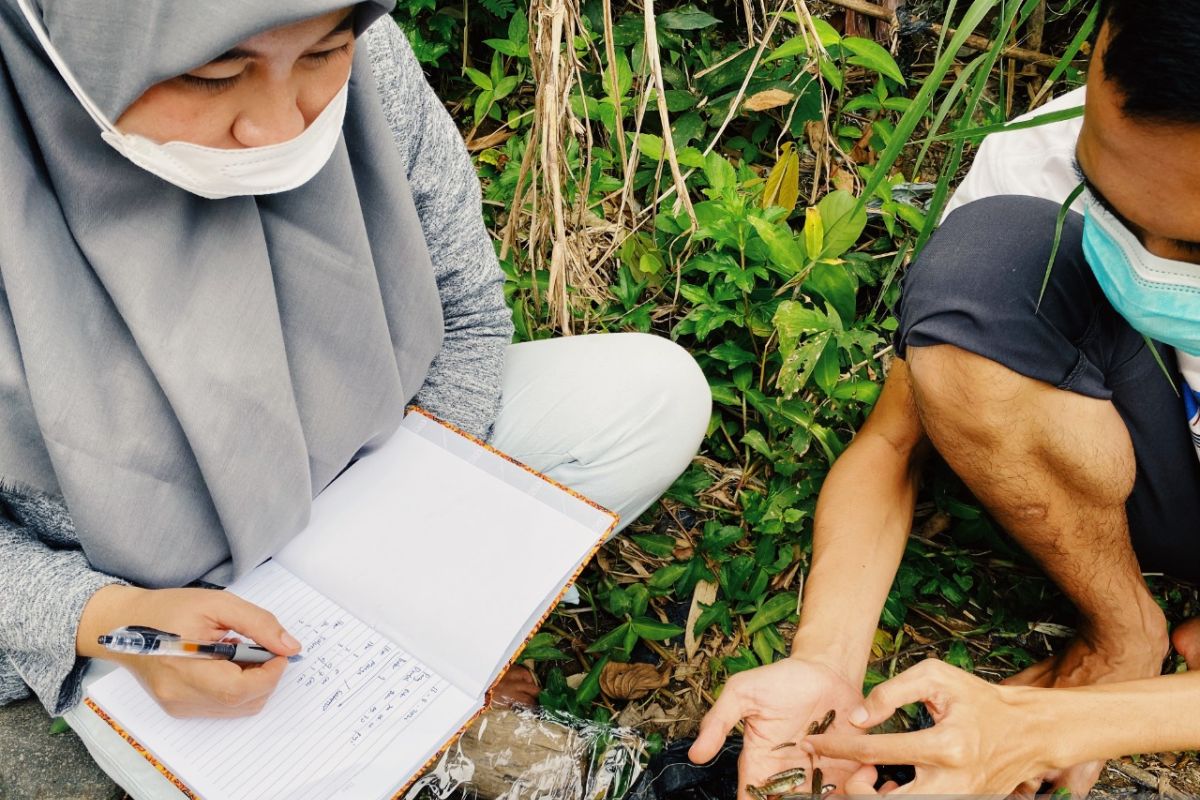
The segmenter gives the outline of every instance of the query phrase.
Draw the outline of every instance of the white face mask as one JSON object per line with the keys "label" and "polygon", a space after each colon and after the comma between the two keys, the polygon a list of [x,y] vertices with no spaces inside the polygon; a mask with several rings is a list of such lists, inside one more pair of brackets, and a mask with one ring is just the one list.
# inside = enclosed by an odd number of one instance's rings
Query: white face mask
{"label": "white face mask", "polygon": [[210,199],[279,193],[295,189],[315,177],[330,159],[341,137],[347,105],[349,80],[303,133],[288,141],[264,147],[233,149],[214,148],[183,142],[158,143],[141,136],[119,131],[89,99],[49,39],[48,35],[26,0],[17,0],[36,36],[73,93],[101,129],[101,137],[119,153],[140,167],[186,191]]}

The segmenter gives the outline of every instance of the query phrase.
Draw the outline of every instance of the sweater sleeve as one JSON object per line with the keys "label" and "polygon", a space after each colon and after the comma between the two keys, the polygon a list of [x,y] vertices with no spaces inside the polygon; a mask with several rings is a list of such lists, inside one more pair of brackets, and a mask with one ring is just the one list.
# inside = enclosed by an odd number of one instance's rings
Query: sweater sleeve
{"label": "sweater sleeve", "polygon": [[488,436],[499,410],[501,379],[505,350],[513,335],[512,319],[503,295],[504,277],[490,236],[483,222],[480,184],[460,132],[426,80],[406,37],[394,21],[385,16],[369,28],[366,37],[387,120],[408,169],[408,177],[436,275],[446,325],[444,343],[414,401],[428,411],[483,439]]}
{"label": "sweater sleeve", "polygon": [[[16,699],[23,694],[10,691],[16,684],[11,679],[14,673],[31,689],[52,715],[58,715],[79,702],[81,691],[80,679],[87,660],[77,657],[75,650],[78,623],[86,604],[97,590],[121,580],[92,569],[80,549],[61,549],[46,543],[36,533],[37,526],[19,522],[0,512],[0,585],[4,600],[0,605],[0,654],[5,662],[0,670],[6,680],[0,680],[5,693],[0,702]],[[52,523],[57,516],[65,520],[65,530],[73,531],[66,510],[46,500],[40,522]]]}

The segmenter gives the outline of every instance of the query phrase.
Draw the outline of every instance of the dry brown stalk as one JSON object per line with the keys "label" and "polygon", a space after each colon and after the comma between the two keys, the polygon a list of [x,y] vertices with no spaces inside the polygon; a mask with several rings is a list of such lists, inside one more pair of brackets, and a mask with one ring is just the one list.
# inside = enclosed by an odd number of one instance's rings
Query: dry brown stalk
{"label": "dry brown stalk", "polygon": [[[658,44],[657,28],[653,0],[644,0],[645,51],[655,90],[658,111],[661,123],[664,154],[669,164],[678,197],[678,201],[687,213],[693,230],[699,226],[678,160],[672,134]],[[730,109],[736,112],[736,106]],[[739,94],[738,103],[742,99]]]}
{"label": "dry brown stalk", "polygon": [[[829,4],[888,22],[895,26],[896,19],[893,11],[866,0],[822,0]],[[1007,46],[1002,51],[1003,56],[1035,64],[1055,64],[1059,59],[1052,55],[1016,46]],[[982,51],[991,49],[995,44],[984,37],[972,34],[965,39],[965,46]],[[932,22],[931,27],[935,33],[941,34],[944,29],[947,36],[953,36],[957,31]]]}

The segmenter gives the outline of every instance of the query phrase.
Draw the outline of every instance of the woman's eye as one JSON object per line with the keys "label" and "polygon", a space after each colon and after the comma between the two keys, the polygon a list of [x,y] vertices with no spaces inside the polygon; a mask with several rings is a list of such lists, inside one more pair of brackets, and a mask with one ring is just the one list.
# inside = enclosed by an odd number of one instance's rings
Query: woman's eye
{"label": "woman's eye", "polygon": [[304,58],[311,63],[319,65],[326,63],[336,57],[347,53],[352,43],[349,42],[337,48],[325,51],[305,55]]}
{"label": "woman's eye", "polygon": [[240,80],[241,74],[234,76],[216,79],[212,78],[203,78],[187,74],[183,74],[178,77],[183,83],[191,87],[198,88],[215,94],[233,87]]}

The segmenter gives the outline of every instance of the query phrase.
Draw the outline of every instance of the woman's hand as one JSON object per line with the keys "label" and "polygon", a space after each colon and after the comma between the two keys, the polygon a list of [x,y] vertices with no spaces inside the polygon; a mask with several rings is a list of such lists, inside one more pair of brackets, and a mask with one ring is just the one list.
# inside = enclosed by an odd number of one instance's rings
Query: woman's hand
{"label": "woman's hand", "polygon": [[[1055,761],[1054,737],[1063,735],[1051,726],[1039,726],[1033,718],[1037,707],[1031,694],[1042,690],[992,684],[932,658],[875,687],[850,721],[863,731],[883,722],[904,704],[924,702],[936,724],[932,728],[909,733],[856,736],[837,734],[810,737],[802,746],[823,757],[847,759],[869,765],[906,764],[916,766],[916,779],[897,790],[896,794],[964,796],[981,795],[1005,796],[1021,785],[1050,771]],[[864,768],[847,783],[847,790],[855,794],[873,792],[874,769]]]}
{"label": "woman's hand", "polygon": [[97,644],[97,636],[126,625],[144,625],[199,640],[217,641],[233,630],[281,656],[297,654],[301,645],[285,631],[273,614],[227,591],[200,589],[145,590],[126,586],[107,586],[98,591],[86,605],[77,632],[77,652],[82,656],[115,660],[130,670],[167,713],[177,717],[233,717],[251,715],[260,711],[275,688],[287,664],[286,657],[277,657],[266,663],[242,666],[228,661],[165,657],[117,655]]}
{"label": "woman's hand", "polygon": [[[824,664],[794,656],[774,663],[737,674],[730,678],[717,701],[702,721],[699,734],[688,755],[694,763],[707,762],[717,755],[727,735],[739,721],[744,721],[743,747],[739,761],[739,800],[750,800],[746,785],[764,785],[771,776],[794,767],[804,767],[808,772],[807,779],[796,791],[810,783],[813,760],[800,746],[812,724],[821,722],[830,710],[836,713],[831,730],[842,729],[859,737],[866,738],[846,722],[847,713],[862,705],[862,692],[839,673]],[[822,770],[822,783],[841,787],[847,777],[860,767],[857,762],[822,759],[814,764]]]}

